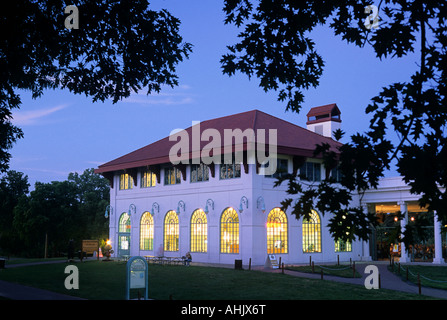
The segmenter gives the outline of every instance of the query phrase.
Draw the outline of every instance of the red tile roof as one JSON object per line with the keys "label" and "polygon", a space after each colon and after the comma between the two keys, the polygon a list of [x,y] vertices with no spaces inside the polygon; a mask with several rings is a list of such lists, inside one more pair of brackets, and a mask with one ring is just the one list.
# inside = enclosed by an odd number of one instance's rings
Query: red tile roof
{"label": "red tile roof", "polygon": [[[265,129],[265,141],[269,143],[268,129],[277,129],[277,154],[284,154],[308,157],[312,157],[316,144],[327,142],[337,153],[337,148],[341,143],[308,130],[286,121],[270,115],[258,110],[253,110],[241,113],[200,122],[200,137],[205,129],[214,129],[218,131],[221,137],[223,146],[225,128],[232,130],[239,128],[243,131],[251,128],[256,133],[258,129]],[[171,147],[178,143],[179,140],[170,142],[168,137],[162,139],[118,158],[99,166],[94,172],[103,173],[152,165],[166,163],[170,163],[169,154]],[[189,149],[190,153],[189,158],[191,159],[192,145],[191,147],[192,127],[189,127],[186,131],[189,135],[190,144]],[[201,141],[200,146],[201,150],[208,145],[211,141]],[[246,144],[242,147],[246,150]]]}
{"label": "red tile roof", "polygon": [[329,114],[329,115],[333,113],[334,111],[336,114],[340,114],[340,111],[335,103],[331,104],[330,104],[312,108],[309,111],[307,115],[307,117],[322,115]]}
{"label": "red tile roof", "polygon": [[317,107],[311,108],[307,114],[308,120],[306,123],[307,124],[319,123],[324,122],[329,120],[332,121],[341,122],[340,115],[341,113],[339,109],[335,103],[331,104],[330,104]]}

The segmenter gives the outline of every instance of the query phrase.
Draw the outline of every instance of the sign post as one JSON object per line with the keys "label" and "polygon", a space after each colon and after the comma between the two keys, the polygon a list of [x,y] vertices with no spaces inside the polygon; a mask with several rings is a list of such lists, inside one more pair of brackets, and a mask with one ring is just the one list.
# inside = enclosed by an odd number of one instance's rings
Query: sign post
{"label": "sign post", "polygon": [[268,257],[270,261],[272,268],[275,269],[279,268],[279,265],[275,255],[271,254],[269,254]]}
{"label": "sign post", "polygon": [[99,260],[99,241],[97,240],[82,240],[81,253],[81,262],[82,260],[84,251],[87,254],[93,254],[96,250],[97,254],[97,260]]}
{"label": "sign post", "polygon": [[130,300],[130,289],[145,289],[144,299],[148,301],[148,265],[145,259],[139,256],[135,256],[128,260],[126,267],[126,273],[127,277],[126,286],[126,300]]}

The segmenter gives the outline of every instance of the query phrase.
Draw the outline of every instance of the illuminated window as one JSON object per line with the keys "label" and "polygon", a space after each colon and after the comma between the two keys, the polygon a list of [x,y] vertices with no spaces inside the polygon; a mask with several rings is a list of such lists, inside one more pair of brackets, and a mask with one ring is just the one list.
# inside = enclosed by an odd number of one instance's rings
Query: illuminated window
{"label": "illuminated window", "polygon": [[141,179],[141,187],[143,188],[152,187],[156,185],[156,174],[149,170],[146,170],[142,172]]}
{"label": "illuminated window", "polygon": [[129,215],[125,212],[121,214],[119,221],[119,231],[117,232],[121,232],[130,233],[131,229],[130,219]]}
{"label": "illuminated window", "polygon": [[171,210],[166,214],[164,224],[164,251],[179,251],[179,222],[177,214],[175,211]]}
{"label": "illuminated window", "polygon": [[120,182],[119,186],[120,190],[123,190],[132,189],[133,185],[133,178],[128,174],[121,174],[120,177]]}
{"label": "illuminated window", "polygon": [[229,164],[221,164],[220,167],[220,179],[228,179],[237,178],[241,177],[241,165],[240,163],[236,164],[235,163],[231,163]]}
{"label": "illuminated window", "polygon": [[191,218],[191,252],[207,252],[207,218],[205,213],[202,209],[198,209],[194,211],[194,212]]}
{"label": "illuminated window", "polygon": [[209,170],[208,166],[202,163],[203,164],[192,164],[191,166],[190,181],[193,182],[208,181],[209,179]]}
{"label": "illuminated window", "polygon": [[142,216],[140,224],[140,250],[153,250],[154,228],[154,223],[152,215],[149,212],[145,212]]}
{"label": "illuminated window", "polygon": [[221,219],[221,253],[239,253],[239,221],[237,212],[232,208],[227,208],[223,213]]}
{"label": "illuminated window", "polygon": [[318,214],[315,210],[311,210],[309,219],[303,219],[302,231],[303,235],[303,252],[308,253],[317,252],[321,252],[321,225],[320,218]]}
{"label": "illuminated window", "polygon": [[352,245],[350,241],[344,241],[340,239],[337,241],[335,241],[335,252],[351,252],[352,250]]}
{"label": "illuminated window", "polygon": [[267,254],[286,253],[288,252],[287,233],[287,219],[286,215],[283,211],[278,208],[274,208],[269,214],[267,220]]}
{"label": "illuminated window", "polygon": [[165,168],[164,180],[164,184],[167,185],[181,184],[181,172],[178,168],[172,167],[168,167],[170,168]]}

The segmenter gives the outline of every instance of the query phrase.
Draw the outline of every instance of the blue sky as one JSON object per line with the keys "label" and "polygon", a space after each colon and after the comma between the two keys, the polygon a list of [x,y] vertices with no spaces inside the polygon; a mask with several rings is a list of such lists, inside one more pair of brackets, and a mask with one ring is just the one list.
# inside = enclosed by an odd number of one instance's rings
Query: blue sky
{"label": "blue sky", "polygon": [[326,65],[319,87],[305,91],[305,104],[300,114],[285,111],[285,104],[278,102],[276,92],[265,93],[258,85],[258,79],[249,80],[246,76],[240,74],[230,77],[222,74],[219,60],[226,51],[226,46],[237,42],[237,28],[223,23],[222,1],[193,0],[171,0],[166,1],[152,1],[153,9],[165,8],[182,21],[180,31],[184,39],[194,45],[190,58],[177,67],[180,85],[174,89],[165,88],[158,94],[147,95],[143,91],[115,104],[108,102],[93,103],[89,97],[73,94],[64,90],[46,91],[42,97],[35,100],[26,91],[22,95],[22,108],[14,113],[14,123],[24,131],[24,138],[18,141],[11,151],[10,169],[25,172],[32,186],[36,181],[47,182],[66,179],[70,172],[82,173],[85,169],[97,166],[169,135],[173,129],[190,127],[193,121],[200,121],[255,109],[260,110],[304,127],[308,110],[313,107],[337,102],[342,114],[342,129],[349,135],[367,128],[369,121],[364,111],[371,98],[378,94],[382,87],[397,81],[406,81],[416,68],[417,54],[400,59],[388,59],[381,61],[376,58],[371,48],[360,48],[345,43],[327,27],[319,27],[311,34]]}

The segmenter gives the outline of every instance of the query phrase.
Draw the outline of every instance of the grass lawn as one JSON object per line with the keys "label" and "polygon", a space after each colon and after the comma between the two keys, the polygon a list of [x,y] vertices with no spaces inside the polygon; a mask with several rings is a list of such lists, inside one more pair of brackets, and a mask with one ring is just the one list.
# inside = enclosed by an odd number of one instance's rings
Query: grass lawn
{"label": "grass lawn", "polygon": [[[149,297],[158,300],[166,300],[171,297],[177,300],[297,300],[303,299],[308,300],[316,299],[321,300],[345,299],[354,300],[386,300],[427,299],[427,297],[382,289],[378,290],[367,290],[362,286],[295,277],[278,273],[270,273],[259,271],[236,270],[224,268],[191,266],[192,267],[149,265]],[[126,264],[122,262],[113,262],[91,261],[82,263],[72,263],[79,268],[79,290],[67,290],[64,286],[65,277],[69,276],[63,272],[67,263],[49,264],[12,268],[0,270],[0,279],[19,283],[94,300],[103,299],[122,300],[125,296],[126,274]],[[137,292],[132,292],[131,298],[137,296]]]}
{"label": "grass lawn", "polygon": [[[408,276],[408,281],[417,284],[417,276],[419,272],[421,284],[423,286],[441,289],[447,290],[447,267],[443,266],[434,266],[414,265],[410,266],[406,265],[401,265],[400,271],[400,275],[405,282],[406,280],[406,272],[407,268],[409,269]],[[394,268],[390,266],[387,268],[397,274],[399,273],[399,269],[398,264],[394,264]]]}
{"label": "grass lawn", "polygon": [[23,264],[30,263],[41,262],[62,261],[66,260],[66,258],[62,258],[58,257],[60,258],[45,258],[47,259],[41,258],[17,258],[5,259],[5,265],[8,266],[8,265]]}
{"label": "grass lawn", "polygon": [[[353,272],[352,268],[344,265],[326,265],[321,267],[319,266],[314,266],[313,273],[320,274],[322,270],[325,275],[332,275],[347,278],[353,278]],[[290,267],[285,267],[286,269],[296,271],[307,273],[312,273],[312,266],[288,266]],[[355,278],[360,278],[363,276],[356,271],[355,274]]]}

